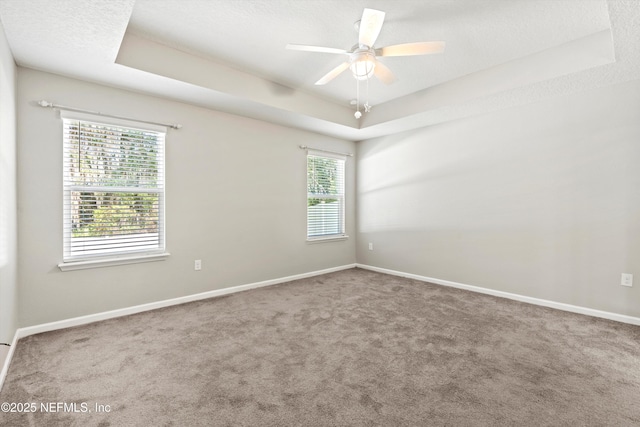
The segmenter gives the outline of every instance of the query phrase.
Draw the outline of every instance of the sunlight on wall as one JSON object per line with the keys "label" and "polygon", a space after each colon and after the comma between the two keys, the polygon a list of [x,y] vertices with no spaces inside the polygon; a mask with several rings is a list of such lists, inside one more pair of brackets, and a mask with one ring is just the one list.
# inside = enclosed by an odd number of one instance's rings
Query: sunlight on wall
{"label": "sunlight on wall", "polygon": [[638,117],[640,82],[630,83],[442,124],[387,137],[361,141],[358,147],[358,262],[374,266],[609,311],[634,315],[639,313],[628,290],[620,287],[620,273],[638,271],[638,231],[640,174],[634,163],[640,153]]}
{"label": "sunlight on wall", "polygon": [[436,229],[539,229],[561,231],[580,225],[589,226],[599,223],[613,211],[624,211],[629,189],[621,163],[624,159],[623,148],[612,149],[610,141],[602,138],[596,130],[583,125],[574,130],[572,136],[580,145],[566,144],[566,129],[573,126],[561,118],[556,119],[557,134],[551,134],[540,126],[523,132],[516,121],[507,128],[501,123],[510,121],[513,114],[506,114],[505,120],[494,120],[493,128],[484,125],[478,118],[435,126],[398,136],[367,141],[360,146],[358,167],[359,213],[358,223],[360,232],[395,230],[415,231]]}

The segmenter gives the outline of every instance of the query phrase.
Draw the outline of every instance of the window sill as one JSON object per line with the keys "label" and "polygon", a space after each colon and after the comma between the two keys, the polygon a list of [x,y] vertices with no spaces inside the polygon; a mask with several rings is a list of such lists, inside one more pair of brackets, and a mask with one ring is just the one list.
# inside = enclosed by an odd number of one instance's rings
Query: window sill
{"label": "window sill", "polygon": [[57,265],[61,271],[70,271],[95,268],[106,267],[120,265],[140,263],[159,261],[165,260],[171,253],[165,253],[141,255],[136,255],[124,256],[116,258],[111,258],[89,259],[84,260],[63,262]]}
{"label": "window sill", "polygon": [[327,236],[315,237],[307,238],[307,243],[322,243],[334,241],[341,241],[346,240],[350,237],[349,236],[345,234],[346,235],[337,235]]}

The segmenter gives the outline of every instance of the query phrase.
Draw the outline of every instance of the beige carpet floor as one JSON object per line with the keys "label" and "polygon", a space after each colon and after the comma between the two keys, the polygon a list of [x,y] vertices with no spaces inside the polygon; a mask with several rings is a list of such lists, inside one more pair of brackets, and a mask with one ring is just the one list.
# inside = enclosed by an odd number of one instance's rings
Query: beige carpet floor
{"label": "beige carpet floor", "polygon": [[640,327],[555,310],[359,269],[350,270],[48,333],[20,339],[0,398],[0,402],[37,404],[37,411],[26,413],[0,413],[0,426],[583,426],[640,426]]}

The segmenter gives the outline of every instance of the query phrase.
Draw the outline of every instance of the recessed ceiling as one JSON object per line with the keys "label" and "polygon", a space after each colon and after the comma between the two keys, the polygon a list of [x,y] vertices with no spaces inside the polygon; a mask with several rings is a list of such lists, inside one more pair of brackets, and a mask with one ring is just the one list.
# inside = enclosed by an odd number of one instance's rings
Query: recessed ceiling
{"label": "recessed ceiling", "polygon": [[453,1],[449,0],[423,1],[306,1],[276,2],[272,0],[232,1],[186,1],[189,7],[181,8],[184,1],[137,0],[128,29],[132,33],[186,51],[202,55],[290,87],[303,89],[346,105],[355,96],[355,80],[346,72],[325,87],[314,86],[314,82],[331,69],[345,60],[342,55],[288,51],[283,48],[288,42],[349,49],[358,41],[353,23],[360,19],[364,6],[385,11],[386,17],[376,47],[406,42],[442,40],[447,42],[446,54],[382,59],[398,76],[398,81],[387,87],[376,79],[371,81],[370,92],[371,103],[375,105],[481,70],[571,41],[610,28],[606,1],[586,1],[576,8],[576,1]]}
{"label": "recessed ceiling", "polygon": [[[0,15],[13,55],[19,65],[138,91],[353,140],[363,139],[529,102],[545,97],[639,78],[638,28],[639,2],[631,0],[434,0],[428,1],[352,0],[291,1],[265,0],[92,0],[0,0]],[[376,47],[407,42],[441,40],[447,42],[444,54],[381,59],[398,77],[398,81],[388,86],[374,79],[368,84],[368,100],[374,109],[357,121],[348,102],[356,96],[356,82],[347,71],[325,86],[313,85],[319,78],[346,59],[340,55],[285,50],[285,44],[294,43],[349,49],[358,41],[353,24],[367,6],[387,13]],[[361,96],[366,97],[366,84],[360,83]]]}

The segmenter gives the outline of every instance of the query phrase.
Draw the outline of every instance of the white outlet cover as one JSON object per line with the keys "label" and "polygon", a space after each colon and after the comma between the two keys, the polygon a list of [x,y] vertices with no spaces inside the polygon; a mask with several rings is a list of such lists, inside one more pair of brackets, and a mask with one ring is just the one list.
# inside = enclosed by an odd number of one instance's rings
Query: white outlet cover
{"label": "white outlet cover", "polygon": [[623,273],[622,272],[621,279],[621,285],[623,286],[632,287],[633,283],[633,274]]}

